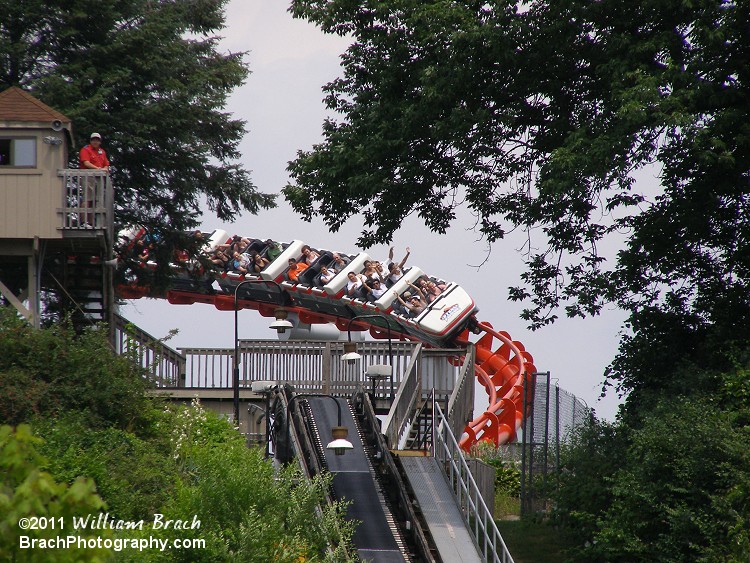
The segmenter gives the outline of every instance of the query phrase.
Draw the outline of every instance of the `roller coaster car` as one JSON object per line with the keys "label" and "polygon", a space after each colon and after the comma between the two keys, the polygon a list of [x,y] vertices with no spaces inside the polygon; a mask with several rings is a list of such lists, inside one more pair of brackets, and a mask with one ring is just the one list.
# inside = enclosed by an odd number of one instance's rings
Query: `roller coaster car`
{"label": "roller coaster car", "polygon": [[[378,327],[438,346],[450,345],[455,337],[462,332],[477,309],[473,300],[459,285],[450,282],[444,291],[415,318],[410,318],[394,308],[397,294],[403,294],[414,283],[426,274],[417,267],[412,267],[378,299],[373,301],[345,296],[349,272],[358,274],[364,271],[366,261],[372,261],[371,256],[364,252],[353,255],[341,254],[349,261],[328,283],[321,283],[320,276],[322,267],[334,267],[333,251],[323,249],[317,250],[319,256],[294,282],[288,279],[289,260],[301,261],[304,242],[299,240],[282,243],[282,252],[260,272],[245,274],[207,270],[195,259],[182,261],[172,265],[173,278],[172,290],[181,293],[178,302],[190,302],[190,292],[203,295],[214,293],[215,281],[220,291],[226,295],[234,295],[235,290],[243,280],[256,280],[260,283],[243,284],[237,291],[237,299],[244,301],[289,306],[312,313],[314,318],[326,321],[347,320],[364,314],[381,316],[383,321],[370,323]],[[206,242],[200,252],[206,257],[222,244],[230,244],[233,240],[226,231],[218,229],[204,235]],[[133,229],[120,233],[127,249],[132,249],[138,238],[149,236],[144,229]],[[265,258],[270,246],[260,239],[253,239],[244,253],[257,253]],[[223,310],[228,306],[224,299],[217,299],[215,305]],[[121,293],[131,297],[134,293],[122,288]],[[145,267],[155,268],[155,262],[146,262]],[[279,285],[287,295],[279,291]]]}
{"label": "roller coaster car", "polygon": [[[377,299],[368,301],[361,296],[345,296],[349,272],[363,273],[365,261],[372,259],[366,252],[346,257],[348,264],[326,283],[322,283],[320,275],[322,267],[333,267],[333,251],[317,249],[319,256],[294,282],[288,279],[289,260],[301,261],[304,242],[297,240],[282,244],[282,252],[260,272],[244,275],[234,272],[221,272],[204,266],[209,254],[220,245],[233,242],[225,230],[216,230],[206,236],[207,241],[201,251],[204,257],[199,259],[177,254],[178,263],[172,264],[172,289],[167,292],[167,299],[174,304],[210,303],[220,310],[234,310],[235,293],[243,308],[255,308],[268,317],[279,305],[297,313],[303,323],[335,322],[339,329],[346,330],[353,318],[368,314],[367,320],[357,321],[355,327],[361,329],[369,325],[372,336],[385,339],[389,330],[393,337],[418,340],[441,348],[465,344],[469,330],[485,334],[476,344],[475,373],[490,397],[489,409],[466,426],[460,445],[467,451],[478,441],[489,441],[498,444],[513,440],[523,418],[523,391],[526,377],[536,371],[531,357],[519,342],[512,341],[506,333],[495,331],[490,324],[478,322],[475,315],[477,308],[472,298],[456,283],[432,279],[446,288],[414,318],[410,318],[396,300],[396,295],[401,295],[426,274],[416,267],[411,267]],[[149,236],[143,228],[120,232],[121,256],[132,255],[138,239]],[[121,298],[136,298],[153,295],[149,288],[133,284],[118,287]],[[255,238],[246,251],[268,256],[269,245]],[[145,262],[142,267],[156,268],[155,262]],[[502,344],[493,352],[493,338]],[[258,283],[239,284],[251,279]],[[128,260],[119,262],[123,267]]]}

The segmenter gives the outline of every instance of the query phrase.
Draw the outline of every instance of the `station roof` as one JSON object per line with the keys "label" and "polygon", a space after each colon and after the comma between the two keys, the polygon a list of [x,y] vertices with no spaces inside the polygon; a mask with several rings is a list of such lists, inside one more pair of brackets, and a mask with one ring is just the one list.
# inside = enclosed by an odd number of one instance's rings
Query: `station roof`
{"label": "station roof", "polygon": [[64,115],[48,106],[39,100],[23,90],[17,87],[10,87],[0,93],[0,120],[6,121],[25,122],[41,122],[48,123],[55,120],[59,120],[66,124],[70,124],[71,120]]}

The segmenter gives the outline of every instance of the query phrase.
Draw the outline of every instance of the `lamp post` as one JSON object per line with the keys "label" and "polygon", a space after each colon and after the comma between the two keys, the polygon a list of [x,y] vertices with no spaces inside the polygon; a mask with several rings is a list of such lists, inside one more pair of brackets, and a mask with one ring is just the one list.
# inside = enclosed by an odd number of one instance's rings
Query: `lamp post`
{"label": "lamp post", "polygon": [[[283,289],[278,283],[272,280],[254,279],[242,281],[234,288],[234,346],[233,369],[233,400],[234,422],[239,428],[240,420],[239,391],[239,346],[238,323],[238,291],[243,285],[256,283],[269,284],[275,285],[281,293]],[[276,329],[279,333],[283,333],[286,328],[292,328],[293,325],[286,319],[287,311],[281,308],[277,310],[277,318],[269,327]]]}
{"label": "lamp post", "polygon": [[[347,326],[347,333],[348,339],[344,346],[345,353],[342,357],[342,361],[353,362],[361,358],[360,354],[356,352],[356,343],[352,342],[351,335],[351,326],[353,322],[359,319],[374,318],[385,320],[387,325],[386,327],[388,340],[388,348],[390,375],[390,398],[393,399],[394,376],[393,371],[393,359],[391,329],[391,321],[388,317],[384,317],[380,315],[369,314],[356,316],[349,320]],[[373,379],[373,401],[374,399],[375,378]]]}
{"label": "lamp post", "polygon": [[332,395],[324,394],[297,394],[288,401],[287,408],[286,422],[287,424],[287,434],[288,436],[290,420],[289,413],[295,400],[299,398],[319,397],[324,398],[330,398],[336,404],[337,410],[337,426],[332,427],[331,431],[333,440],[325,448],[333,451],[335,455],[344,455],[346,451],[353,449],[353,444],[347,440],[348,434],[348,429],[342,423],[342,413],[341,406],[337,398]]}

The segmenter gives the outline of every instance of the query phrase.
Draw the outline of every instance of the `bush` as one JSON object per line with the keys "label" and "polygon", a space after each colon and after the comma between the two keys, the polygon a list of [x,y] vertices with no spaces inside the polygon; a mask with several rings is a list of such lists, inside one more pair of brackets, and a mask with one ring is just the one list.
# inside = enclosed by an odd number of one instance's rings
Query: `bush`
{"label": "bush", "polygon": [[[36,563],[77,561],[82,562],[102,561],[109,551],[105,549],[79,549],[74,545],[67,549],[20,548],[20,536],[26,536],[31,539],[47,539],[68,535],[59,528],[32,529],[22,530],[19,522],[20,518],[40,517],[63,518],[66,529],[71,526],[73,516],[85,516],[104,507],[104,503],[95,492],[94,484],[90,479],[76,478],[71,485],[57,483],[50,474],[41,470],[47,461],[36,451],[42,440],[33,436],[29,425],[20,425],[15,431],[8,425],[0,427],[0,559],[20,563],[28,561]],[[84,537],[108,537],[108,530],[97,530],[94,535],[82,530],[77,533]]]}
{"label": "bush", "polygon": [[750,561],[750,434],[745,427],[735,425],[737,413],[718,410],[714,398],[663,398],[653,411],[642,416],[640,428],[629,428],[619,424],[594,423],[580,431],[571,446],[564,450],[555,519],[576,534],[578,548],[574,553],[575,560],[618,562],[649,561]]}
{"label": "bush", "polygon": [[750,561],[750,435],[745,428],[734,428],[729,415],[714,408],[710,401],[696,397],[691,399],[664,400],[654,412],[645,418],[643,427],[634,432],[625,465],[615,474],[611,484],[613,502],[602,516],[590,552],[607,561],[659,560],[664,561],[704,560],[709,561]]}
{"label": "bush", "polygon": [[[117,561],[289,561],[344,560],[354,526],[344,521],[342,505],[330,507],[324,503],[329,481],[321,478],[309,481],[292,468],[277,473],[261,451],[248,449],[242,436],[226,420],[202,408],[197,400],[188,408],[169,404],[160,409],[145,395],[146,380],[140,367],[128,358],[113,355],[104,330],[89,329],[78,336],[67,324],[37,331],[12,314],[0,308],[0,420],[15,423],[32,421],[43,441],[31,435],[29,426],[20,426],[16,435],[6,426],[0,432],[0,559],[10,558],[16,561],[94,561],[108,552],[34,549],[18,551],[18,518],[28,516],[87,515],[106,508],[113,520],[153,522],[157,512],[172,520],[201,520],[200,529],[151,529],[115,532],[120,539],[154,536],[166,539],[193,538],[206,540],[206,549],[151,551],[124,550],[113,554]],[[114,535],[98,529],[96,535]],[[41,532],[55,536],[54,529]],[[49,459],[36,452],[38,447]]]}
{"label": "bush", "polygon": [[29,421],[35,416],[54,417],[71,410],[84,412],[89,426],[102,427],[113,425],[125,429],[137,429],[143,425],[149,402],[145,395],[146,381],[140,368],[126,358],[116,356],[111,349],[104,330],[88,329],[78,336],[67,322],[47,329],[36,330],[5,308],[0,308],[0,386],[4,391],[0,396],[0,422],[14,425]]}
{"label": "bush", "polygon": [[46,438],[40,450],[49,460],[48,469],[58,479],[70,483],[82,474],[94,480],[99,494],[107,501],[107,510],[115,519],[130,520],[151,519],[153,514],[159,511],[172,493],[175,485],[177,467],[168,450],[162,447],[154,440],[144,440],[133,434],[117,428],[93,429],[87,427],[83,416],[73,412],[55,420],[41,420],[35,423],[35,431]]}
{"label": "bush", "polygon": [[[168,556],[162,553],[120,553],[116,558],[121,561],[255,561],[319,561],[329,543],[339,547],[328,558],[343,560],[343,546],[348,545],[352,532],[351,524],[343,523],[342,506],[326,507],[324,497],[329,482],[324,479],[307,480],[293,467],[277,473],[269,460],[264,459],[262,450],[246,448],[244,439],[228,421],[204,409],[196,399],[190,408],[168,408],[159,424],[160,430],[171,439],[172,456],[180,470],[180,476],[173,494],[165,504],[162,511],[167,518],[192,521],[195,516],[201,521],[200,529],[191,530],[145,530],[142,534],[172,540],[178,538],[198,538],[206,540],[206,548],[199,550],[170,550]],[[316,506],[324,506],[322,520],[316,513]]]}
{"label": "bush", "polygon": [[504,460],[502,457],[502,451],[489,442],[481,442],[473,447],[471,454],[485,463],[495,468],[495,491],[496,495],[503,495],[517,498],[520,494],[521,473],[515,460]]}

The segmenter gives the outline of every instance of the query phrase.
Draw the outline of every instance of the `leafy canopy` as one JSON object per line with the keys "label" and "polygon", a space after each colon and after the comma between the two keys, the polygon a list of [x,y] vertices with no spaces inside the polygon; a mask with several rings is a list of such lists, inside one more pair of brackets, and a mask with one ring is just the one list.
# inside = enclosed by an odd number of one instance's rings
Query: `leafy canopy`
{"label": "leafy canopy", "polygon": [[[746,428],[747,406],[733,405],[735,411],[729,413],[720,408],[715,398],[696,395],[690,398],[665,398],[652,410],[645,414],[640,428],[629,428],[621,424],[594,423],[580,430],[570,445],[563,448],[559,490],[554,494],[555,507],[553,520],[571,530],[578,539],[579,549],[574,555],[573,560],[618,562],[645,561],[746,561],[750,555],[750,476],[748,455],[750,438]],[[737,418],[738,412],[744,412],[744,421]]]}
{"label": "leafy canopy", "polygon": [[[120,222],[145,224],[155,228],[185,230],[195,225],[202,200],[223,220],[231,220],[243,209],[254,213],[273,205],[273,196],[257,193],[246,170],[235,161],[239,157],[238,144],[244,133],[244,123],[223,111],[227,96],[249,74],[242,53],[220,53],[216,33],[224,26],[224,0],[102,0],[94,3],[77,0],[0,0],[0,89],[17,84],[73,120],[77,149],[86,143],[91,132],[100,132],[111,160]],[[71,155],[71,166],[78,167],[77,152]]]}
{"label": "leafy canopy", "polygon": [[[325,86],[327,105],[340,116],[323,123],[324,141],[289,164],[293,181],[285,190],[286,198],[306,220],[319,215],[333,229],[357,213],[364,214],[363,247],[390,240],[406,214],[417,213],[432,231],[446,232],[459,204],[476,214],[478,231],[492,243],[514,228],[532,233],[521,286],[511,289],[511,299],[528,301],[524,316],[534,328],[553,322],[560,307],[570,316],[596,315],[608,301],[634,312],[648,308],[717,323],[715,305],[747,315],[750,266],[750,214],[748,208],[750,149],[748,3],[705,0],[558,2],[543,0],[520,4],[514,1],[464,2],[405,0],[370,2],[294,0],[292,15],[315,23],[328,33],[349,34],[355,39],[342,58],[342,76]],[[624,237],[624,249],[609,263],[599,250],[605,240]],[[634,180],[637,172],[658,176],[659,186],[646,192]]]}

